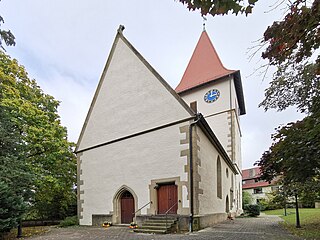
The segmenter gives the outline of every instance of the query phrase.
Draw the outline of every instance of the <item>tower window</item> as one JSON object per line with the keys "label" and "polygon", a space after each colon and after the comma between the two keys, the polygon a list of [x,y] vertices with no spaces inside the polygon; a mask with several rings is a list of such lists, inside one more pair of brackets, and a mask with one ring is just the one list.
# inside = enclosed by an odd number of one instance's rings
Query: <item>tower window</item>
{"label": "tower window", "polygon": [[217,197],[221,199],[222,199],[222,180],[221,167],[221,163],[220,158],[218,155],[217,162]]}
{"label": "tower window", "polygon": [[190,107],[196,114],[197,112],[197,101],[192,102],[190,103]]}

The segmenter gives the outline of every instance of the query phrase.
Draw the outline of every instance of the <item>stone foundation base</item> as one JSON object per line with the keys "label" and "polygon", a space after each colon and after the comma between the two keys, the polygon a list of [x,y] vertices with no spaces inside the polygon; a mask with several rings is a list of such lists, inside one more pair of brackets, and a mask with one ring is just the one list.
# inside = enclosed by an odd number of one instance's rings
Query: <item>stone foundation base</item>
{"label": "stone foundation base", "polygon": [[93,214],[92,217],[92,226],[103,226],[101,225],[105,222],[112,222],[112,214]]}
{"label": "stone foundation base", "polygon": [[[209,227],[220,222],[227,220],[227,214],[225,213],[218,213],[214,214],[200,215],[195,215],[193,218],[193,230],[196,231],[204,228]],[[112,222],[112,214],[95,214],[93,215],[92,216],[92,226],[101,226],[105,222]],[[177,229],[179,232],[189,231],[189,216],[187,215],[173,215],[178,218]],[[137,215],[134,221],[141,226],[143,222],[147,220],[154,215]]]}
{"label": "stone foundation base", "polygon": [[[204,228],[209,227],[220,222],[227,220],[227,214],[225,213],[215,213],[217,214],[199,215],[194,216],[193,221],[193,230],[196,231]],[[173,215],[178,218],[177,229],[180,232],[184,232],[189,231],[189,216],[187,215]],[[136,216],[135,220],[138,225],[142,225],[143,222],[147,220],[154,215],[138,215],[140,216]]]}

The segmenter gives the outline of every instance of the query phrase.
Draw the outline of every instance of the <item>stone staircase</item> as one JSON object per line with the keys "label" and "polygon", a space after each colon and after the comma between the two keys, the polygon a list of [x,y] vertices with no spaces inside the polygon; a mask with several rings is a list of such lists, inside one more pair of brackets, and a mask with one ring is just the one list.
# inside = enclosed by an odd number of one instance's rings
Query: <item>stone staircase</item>
{"label": "stone staircase", "polygon": [[177,231],[176,230],[177,217],[173,216],[165,216],[160,215],[156,215],[156,216],[151,217],[147,220],[140,226],[138,228],[134,229],[134,232],[141,233],[145,233],[164,234],[173,232]]}

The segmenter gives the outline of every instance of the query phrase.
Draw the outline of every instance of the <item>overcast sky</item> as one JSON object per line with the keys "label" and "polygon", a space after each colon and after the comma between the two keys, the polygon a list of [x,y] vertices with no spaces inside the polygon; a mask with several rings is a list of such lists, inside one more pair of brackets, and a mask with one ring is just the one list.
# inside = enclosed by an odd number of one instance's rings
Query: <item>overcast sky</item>
{"label": "overcast sky", "polygon": [[[20,64],[25,66],[31,78],[35,78],[42,89],[61,102],[59,111],[63,125],[67,127],[70,140],[76,142],[78,138],[86,115],[119,25],[125,25],[124,35],[174,89],[179,83],[201,33],[203,20],[198,12],[190,12],[180,2],[172,0],[88,0],[2,0],[0,4],[0,13],[5,21],[3,28],[12,30],[16,38],[16,47],[7,47],[7,53],[18,60]],[[242,131],[242,146],[243,168],[250,168],[261,155],[271,144],[270,136],[278,125],[301,118],[293,108],[280,113],[273,111],[264,112],[258,105],[263,99],[264,90],[268,85],[272,75],[271,71],[267,74],[267,78],[262,81],[262,76],[252,73],[264,63],[260,58],[260,54],[250,61],[247,52],[249,48],[257,45],[257,40],[261,39],[264,31],[272,22],[281,18],[283,14],[282,9],[272,10],[271,6],[277,0],[267,1],[260,0],[251,16],[239,16],[207,17],[206,30],[224,65],[229,69],[239,69],[241,73],[246,104],[247,114],[241,117]]]}

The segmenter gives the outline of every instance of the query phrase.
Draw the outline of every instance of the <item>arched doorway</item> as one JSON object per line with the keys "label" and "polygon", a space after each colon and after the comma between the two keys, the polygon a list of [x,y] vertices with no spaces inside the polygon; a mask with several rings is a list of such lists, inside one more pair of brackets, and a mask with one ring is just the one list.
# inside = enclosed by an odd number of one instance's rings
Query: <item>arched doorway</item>
{"label": "arched doorway", "polygon": [[131,188],[125,185],[122,185],[116,192],[113,198],[113,211],[112,222],[117,224],[120,223],[129,223],[133,221],[135,209],[138,209],[137,203],[138,201],[137,195],[135,193]]}
{"label": "arched doorway", "polygon": [[128,191],[124,191],[126,192],[123,192],[120,199],[121,215],[121,223],[131,223],[133,220],[135,208],[134,210],[134,198],[132,194]]}

